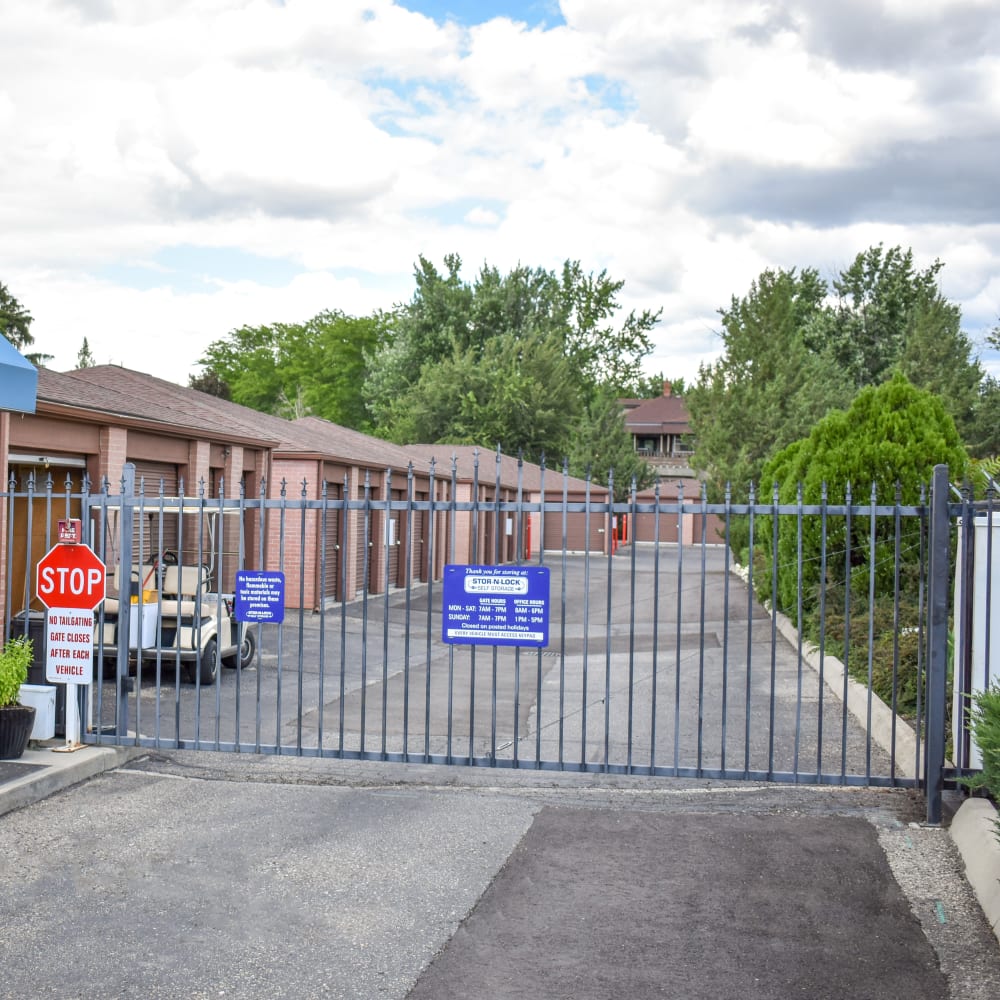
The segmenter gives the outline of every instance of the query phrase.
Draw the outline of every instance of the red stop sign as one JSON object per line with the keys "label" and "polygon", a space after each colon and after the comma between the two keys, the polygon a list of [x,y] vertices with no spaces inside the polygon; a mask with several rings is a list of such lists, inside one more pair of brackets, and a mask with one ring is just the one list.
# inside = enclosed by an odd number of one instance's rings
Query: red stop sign
{"label": "red stop sign", "polygon": [[57,544],[38,562],[36,573],[36,596],[46,608],[66,608],[82,610],[94,610],[106,597],[106,566],[89,546],[81,544]]}

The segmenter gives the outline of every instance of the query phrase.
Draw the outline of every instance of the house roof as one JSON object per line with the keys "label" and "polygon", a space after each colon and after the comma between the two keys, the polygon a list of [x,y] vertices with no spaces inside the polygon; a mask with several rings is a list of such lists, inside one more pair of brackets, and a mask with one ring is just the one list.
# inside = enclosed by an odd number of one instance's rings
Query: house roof
{"label": "house roof", "polygon": [[158,426],[165,432],[172,430],[271,447],[276,444],[276,439],[248,415],[254,413],[237,406],[235,412],[225,412],[205,401],[226,402],[143,373],[110,365],[83,369],[68,373],[56,373],[43,368],[39,370],[39,400],[57,407],[69,407],[108,415],[126,421]]}
{"label": "house roof", "polygon": [[[497,479],[497,450],[468,445],[434,444],[406,445],[407,451],[435,461],[435,475],[440,478],[451,479],[453,463],[457,480],[470,483],[477,476],[476,465],[478,460],[478,481],[482,484],[495,484]],[[501,487],[517,490],[519,484],[524,491],[536,492],[542,489],[542,469],[540,465],[526,461],[519,462],[518,458],[501,453],[499,467]],[[563,489],[563,473],[561,467],[546,467],[544,481],[546,492]],[[584,492],[588,486],[585,480],[570,476],[565,482],[570,492]],[[596,494],[606,494],[606,488],[591,482],[590,489]]]}
{"label": "house roof", "polygon": [[662,395],[652,399],[644,400],[634,407],[626,409],[625,416],[626,428],[633,434],[656,434],[667,433],[677,435],[691,433],[688,413],[681,397],[670,395]]}
{"label": "house roof", "polygon": [[414,454],[408,449],[384,440],[334,423],[319,417],[310,416],[289,422],[288,436],[279,451],[294,451],[307,444],[323,450],[324,454],[364,465],[406,472],[411,461],[415,469],[426,472],[427,464],[419,454]]}
{"label": "house roof", "polygon": [[314,416],[287,420],[144,373],[112,365],[89,367],[65,374],[46,372],[47,397],[55,402],[132,419],[141,419],[221,440],[252,442],[272,449],[276,458],[307,457],[406,474],[411,461],[416,471],[426,473],[431,456]]}
{"label": "house roof", "polygon": [[155,414],[162,422],[197,430],[199,434],[227,440],[250,440],[273,449],[277,456],[305,455],[379,468],[406,469],[410,456],[397,446],[377,438],[313,417],[291,421],[143,373],[114,366],[96,366],[58,377],[71,380],[77,404],[132,416]]}
{"label": "house roof", "polygon": [[[496,481],[496,450],[466,445],[424,444],[401,446],[314,416],[290,420],[268,414],[145,373],[106,364],[61,374],[40,368],[39,397],[55,406],[66,406],[160,427],[164,432],[177,431],[271,448],[276,457],[307,457],[406,474],[412,462],[413,469],[425,475],[434,459],[437,478],[451,479],[453,459],[459,480],[473,481],[477,458],[479,481],[487,485]],[[514,456],[500,455],[500,485],[509,489],[540,490],[543,472],[538,464],[518,461]],[[563,488],[562,468],[545,469],[546,491]],[[587,487],[586,481],[570,476],[566,485],[571,492],[583,492]],[[590,489],[596,493],[606,493],[606,488],[592,482]]]}

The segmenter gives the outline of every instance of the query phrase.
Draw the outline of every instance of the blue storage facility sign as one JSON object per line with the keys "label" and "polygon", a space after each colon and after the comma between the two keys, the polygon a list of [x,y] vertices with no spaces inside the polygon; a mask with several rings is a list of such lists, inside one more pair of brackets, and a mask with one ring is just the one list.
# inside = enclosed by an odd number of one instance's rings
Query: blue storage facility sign
{"label": "blue storage facility sign", "polygon": [[443,588],[442,637],[444,642],[455,644],[509,645],[545,647],[549,639],[549,607],[550,575],[548,567],[515,567],[446,565],[444,569]]}

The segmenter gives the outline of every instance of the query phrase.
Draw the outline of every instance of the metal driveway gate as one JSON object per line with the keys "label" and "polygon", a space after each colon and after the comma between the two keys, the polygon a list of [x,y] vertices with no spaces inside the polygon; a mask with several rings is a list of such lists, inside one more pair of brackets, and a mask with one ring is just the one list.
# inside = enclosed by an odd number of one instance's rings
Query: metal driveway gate
{"label": "metal driveway gate", "polygon": [[[411,488],[379,499],[331,488],[318,500],[278,497],[173,497],[124,479],[119,492],[59,491],[51,481],[6,493],[8,533],[5,600],[7,633],[27,628],[28,615],[11,595],[51,541],[52,520],[81,508],[95,548],[121,581],[143,577],[131,595],[121,590],[117,633],[98,615],[95,661],[101,677],[81,698],[87,743],[714,779],[931,788],[929,815],[956,771],[946,768],[945,674],[953,576],[950,547],[969,504],[948,504],[947,477],[938,469],[931,501],[912,506],[865,497],[786,505],[750,494],[747,503],[708,504],[704,497],[608,503],[605,495],[570,502],[550,472],[550,491],[509,501],[440,499],[433,487],[423,500]],[[444,563],[499,564],[546,565],[550,573],[549,642],[545,649],[443,643],[440,571]],[[190,622],[212,624],[233,592],[236,571],[245,567],[281,571],[286,580],[284,621],[252,626],[256,650],[248,664],[215,646],[207,672],[182,660],[160,617],[171,600],[180,608],[183,596],[165,593],[165,580],[205,574],[205,595],[190,595]],[[19,515],[47,518],[45,545],[14,565],[14,526]],[[124,637],[129,614],[141,632],[152,618],[146,653],[140,670]],[[790,565],[797,593],[789,616],[771,615],[765,606],[787,591]],[[611,551],[568,550],[568,538],[598,539]],[[307,599],[308,580],[323,580],[317,601]],[[529,538],[544,539],[548,549],[531,552]],[[176,554],[176,568],[164,570],[164,555]],[[961,612],[956,636],[965,649]]]}

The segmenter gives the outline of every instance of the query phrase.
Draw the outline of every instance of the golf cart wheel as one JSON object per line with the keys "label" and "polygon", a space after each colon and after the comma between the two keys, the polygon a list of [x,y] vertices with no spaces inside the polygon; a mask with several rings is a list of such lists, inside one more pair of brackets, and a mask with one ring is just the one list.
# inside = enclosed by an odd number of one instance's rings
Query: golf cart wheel
{"label": "golf cart wheel", "polygon": [[[254,632],[247,628],[244,632],[243,639],[239,651],[239,658],[238,665],[242,668],[248,668],[253,661],[256,653],[256,640]],[[237,665],[237,656],[233,655],[223,659],[223,665],[230,669],[236,669]]]}
{"label": "golf cart wheel", "polygon": [[198,672],[201,685],[209,685],[214,684],[217,672],[217,641],[214,637],[206,642],[199,661]]}

